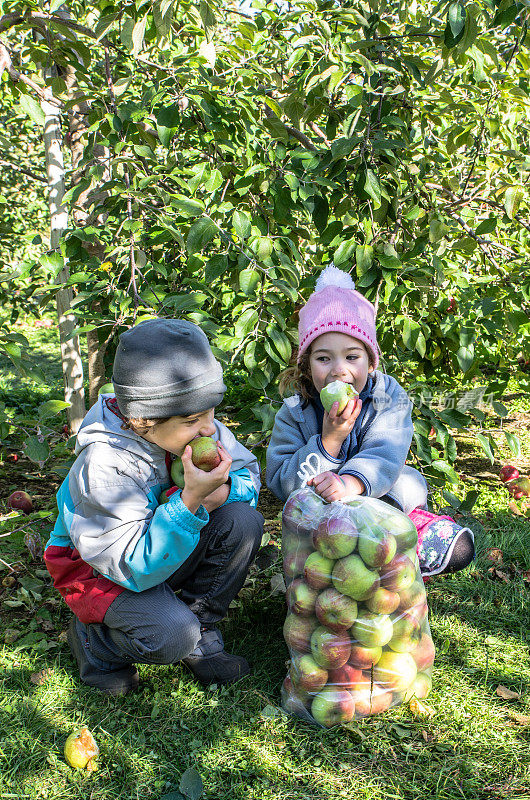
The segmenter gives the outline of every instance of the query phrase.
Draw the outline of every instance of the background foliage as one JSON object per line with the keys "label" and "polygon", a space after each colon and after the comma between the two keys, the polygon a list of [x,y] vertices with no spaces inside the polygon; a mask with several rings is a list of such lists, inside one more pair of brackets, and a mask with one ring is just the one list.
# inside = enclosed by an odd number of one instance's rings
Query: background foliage
{"label": "background foliage", "polygon": [[[233,3],[169,1],[48,3],[4,2],[0,33],[14,64],[1,83],[2,114],[10,147],[42,158],[38,135],[44,117],[38,100],[47,87],[60,107],[72,166],[67,198],[72,224],[59,252],[34,254],[44,227],[42,186],[20,172],[2,171],[12,221],[3,220],[17,234],[0,285],[5,310],[0,345],[16,358],[10,327],[16,290],[27,307],[48,308],[56,289],[52,280],[67,261],[80,332],[97,333],[109,375],[116,338],[123,328],[153,314],[184,316],[202,325],[229,370],[232,402],[252,445],[263,444],[278,405],[277,378],[296,346],[296,311],[310,293],[319,270],[331,261],[352,274],[359,289],[378,305],[378,331],[384,366],[416,398],[413,456],[433,482],[456,481],[454,431],[485,417],[478,405],[484,393],[501,417],[506,411],[500,400],[510,377],[530,360],[528,241],[529,10],[524,2],[457,2],[293,2],[279,6],[259,1],[244,9]],[[484,431],[482,445],[491,454],[495,441]]]}

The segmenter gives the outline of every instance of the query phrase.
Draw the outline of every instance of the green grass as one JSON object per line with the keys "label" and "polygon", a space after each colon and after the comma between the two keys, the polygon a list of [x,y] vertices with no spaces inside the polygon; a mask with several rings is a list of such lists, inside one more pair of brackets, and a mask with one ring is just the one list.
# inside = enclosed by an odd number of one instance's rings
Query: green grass
{"label": "green grass", "polygon": [[[494,476],[505,453],[491,466],[471,434],[457,470],[465,474],[465,487],[481,492],[471,522],[477,533],[478,561],[461,575],[438,578],[427,585],[431,626],[438,652],[433,673],[433,691],[427,702],[434,716],[416,718],[407,705],[395,708],[377,718],[326,731],[287,717],[279,711],[279,692],[289,656],[280,632],[285,614],[283,597],[271,595],[270,577],[279,570],[278,563],[260,571],[256,566],[223,628],[228,648],[249,658],[254,674],[233,688],[202,690],[181,666],[140,667],[141,689],[136,695],[111,701],[80,685],[66,644],[62,641],[69,614],[48,581],[38,560],[32,560],[22,538],[27,528],[0,539],[0,557],[16,566],[17,583],[0,593],[0,644],[7,629],[15,629],[14,640],[0,645],[0,799],[130,800],[159,798],[178,789],[180,777],[188,767],[195,767],[203,778],[205,799],[226,800],[388,800],[529,798],[530,688],[529,584],[524,582],[521,570],[530,568],[528,520],[510,513],[507,493]],[[63,759],[65,738],[79,725],[90,727],[101,749],[100,768],[93,774],[72,770]],[[13,486],[22,478],[41,490],[40,510],[52,509],[51,477],[22,459],[17,465],[4,463],[2,487]],[[35,404],[47,398],[46,388],[17,383],[13,377],[3,378],[0,389],[25,392],[24,402]],[[43,329],[33,343],[46,356],[54,388],[60,379],[53,342]],[[45,538],[52,522],[35,514],[27,518],[0,522],[0,535],[26,523]],[[507,582],[491,578],[487,551],[491,546],[503,550]],[[528,417],[520,431],[523,444],[520,466],[530,460]],[[501,684],[520,694],[519,700],[505,701],[495,694]],[[49,670],[40,686],[31,681],[32,673]],[[274,520],[279,506],[269,501],[267,516]],[[270,528],[275,541],[277,526]]]}

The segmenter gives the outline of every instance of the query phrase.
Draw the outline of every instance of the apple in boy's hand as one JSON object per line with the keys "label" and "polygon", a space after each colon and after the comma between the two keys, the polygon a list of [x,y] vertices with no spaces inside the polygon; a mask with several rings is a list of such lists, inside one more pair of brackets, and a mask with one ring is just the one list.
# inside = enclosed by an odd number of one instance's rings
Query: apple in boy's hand
{"label": "apple in boy's hand", "polygon": [[178,488],[183,489],[185,484],[184,479],[184,472],[182,460],[178,455],[173,461],[171,467],[171,477],[174,483]]}
{"label": "apple in boy's hand", "polygon": [[358,393],[352,385],[339,380],[336,380],[324,387],[320,393],[320,398],[325,411],[329,413],[334,403],[338,401],[337,415],[340,415],[346,406],[350,398],[358,397]]}
{"label": "apple in boy's hand", "polygon": [[519,478],[520,474],[517,468],[509,464],[504,464],[499,473],[499,477],[503,483],[507,483],[518,478]]}
{"label": "apple in boy's hand", "polygon": [[198,437],[189,442],[192,452],[192,462],[198,468],[206,472],[210,472],[220,464],[221,458],[218,451],[217,444],[211,437]]}
{"label": "apple in boy's hand", "polygon": [[355,703],[351,693],[345,689],[336,688],[332,686],[326,686],[314,699],[311,706],[311,714],[316,721],[323,726],[328,727],[350,721],[353,717],[355,712]]}
{"label": "apple in boy's hand", "polygon": [[32,500],[28,493],[24,491],[17,490],[7,497],[7,509],[20,510],[25,514],[30,514],[33,510],[33,505]]}

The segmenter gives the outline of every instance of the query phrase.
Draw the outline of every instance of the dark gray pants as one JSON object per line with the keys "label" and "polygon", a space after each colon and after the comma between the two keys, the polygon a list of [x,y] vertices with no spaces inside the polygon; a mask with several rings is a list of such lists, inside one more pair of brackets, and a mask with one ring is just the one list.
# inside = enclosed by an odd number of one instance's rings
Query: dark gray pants
{"label": "dark gray pants", "polygon": [[263,516],[246,503],[238,502],[222,506],[211,513],[209,521],[202,530],[199,543],[188,559],[166,582],[140,593],[124,590],[113,602],[105,614],[103,623],[79,625],[88,642],[87,655],[97,668],[106,669],[132,663],[165,664],[178,662],[194,650],[201,636],[201,627],[213,626],[226,615],[229,605],[243,586],[249,568],[261,543],[263,528]]}

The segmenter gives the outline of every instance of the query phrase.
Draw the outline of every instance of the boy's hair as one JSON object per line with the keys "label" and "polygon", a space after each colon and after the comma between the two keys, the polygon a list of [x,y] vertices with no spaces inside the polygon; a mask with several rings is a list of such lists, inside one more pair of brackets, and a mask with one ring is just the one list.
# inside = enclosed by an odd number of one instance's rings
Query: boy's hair
{"label": "boy's hair", "polygon": [[167,417],[151,419],[142,417],[140,418],[125,418],[121,427],[124,430],[131,430],[137,435],[142,436],[157,425],[168,421],[172,417]]}
{"label": "boy's hair", "polygon": [[[282,397],[289,391],[299,394],[303,400],[302,405],[305,406],[310,402],[314,391],[314,387],[311,375],[310,360],[312,345],[308,345],[310,346],[303,352],[298,362],[296,352],[292,357],[290,366],[280,374],[279,385],[279,392]],[[362,342],[368,355],[369,361],[369,365],[375,368],[375,360],[370,349]]]}

